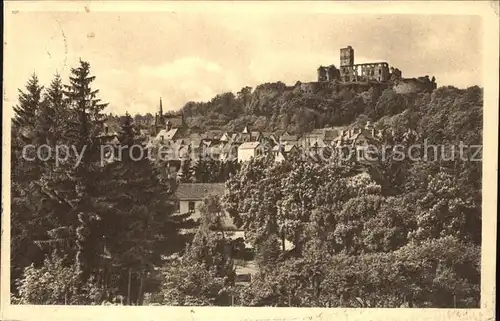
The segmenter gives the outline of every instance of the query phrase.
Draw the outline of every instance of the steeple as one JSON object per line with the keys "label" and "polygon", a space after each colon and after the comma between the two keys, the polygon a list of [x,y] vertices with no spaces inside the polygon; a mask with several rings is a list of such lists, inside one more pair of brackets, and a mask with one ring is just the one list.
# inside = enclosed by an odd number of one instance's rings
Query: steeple
{"label": "steeple", "polygon": [[164,121],[164,117],[162,105],[162,100],[160,96],[159,114],[159,121],[160,125],[164,125],[165,124]]}

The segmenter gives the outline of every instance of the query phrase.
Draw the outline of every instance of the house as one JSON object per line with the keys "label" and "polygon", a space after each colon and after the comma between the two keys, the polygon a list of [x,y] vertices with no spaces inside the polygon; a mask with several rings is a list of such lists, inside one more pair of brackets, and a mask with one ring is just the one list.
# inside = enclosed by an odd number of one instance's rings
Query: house
{"label": "house", "polygon": [[279,140],[274,133],[270,132],[263,132],[260,136],[258,141],[262,143],[267,141],[268,142],[272,144],[273,146],[278,144],[279,142]]}
{"label": "house", "polygon": [[330,145],[333,140],[337,137],[338,137],[339,133],[337,130],[325,129],[323,132],[323,136],[322,138],[325,143],[329,145]]}
{"label": "house", "polygon": [[156,136],[156,141],[160,141],[161,142],[166,141],[170,141],[178,139],[179,137],[180,132],[179,131],[177,128],[174,128],[169,130],[165,128],[166,129],[161,129]]}
{"label": "house", "polygon": [[246,142],[252,142],[252,138],[251,133],[247,133],[243,132],[245,133],[240,133],[238,136],[239,140],[243,143]]}
{"label": "house", "polygon": [[306,146],[304,147],[304,151],[311,157],[314,159],[318,159],[325,160],[329,159],[332,155],[332,151],[333,151],[332,147],[328,144],[321,138],[314,138],[316,139],[309,140],[306,142]]}
{"label": "house", "polygon": [[272,148],[273,155],[275,156],[275,162],[281,162],[285,160],[289,157],[293,155],[295,155],[299,153],[299,151],[296,145],[288,144],[284,144],[286,145],[277,145]]}
{"label": "house", "polygon": [[[204,199],[209,196],[222,195],[226,186],[222,183],[180,183],[176,189],[175,196],[179,204],[179,214],[184,214],[191,213],[190,218],[197,221],[201,218],[200,207],[203,203]],[[233,231],[236,229],[232,220],[227,213],[223,213],[221,222],[223,229]]]}
{"label": "house", "polygon": [[220,161],[224,162],[229,161],[234,161],[238,159],[238,148],[239,144],[231,143],[233,142],[229,142],[227,143],[222,145],[221,151],[220,154]]}
{"label": "house", "polygon": [[224,145],[220,143],[212,143],[206,150],[206,152],[204,156],[212,160],[219,160],[220,157],[222,152],[223,148]]}
{"label": "house", "polygon": [[258,142],[243,142],[238,148],[238,161],[240,162],[244,162],[248,161],[253,158],[259,156],[259,149],[260,143]]}
{"label": "house", "polygon": [[256,142],[260,141],[263,136],[261,132],[257,131],[250,131],[246,125],[244,129],[238,136],[242,143],[243,142]]}
{"label": "house", "polygon": [[250,133],[250,137],[251,141],[260,141],[260,140],[262,136],[262,134],[258,131],[253,131]]}
{"label": "house", "polygon": [[287,132],[284,132],[279,138],[279,142],[282,143],[297,143],[298,141],[298,136],[296,135],[292,135]]}
{"label": "house", "polygon": [[117,132],[113,130],[109,130],[108,124],[107,126],[105,123],[104,127],[104,131],[97,136],[100,140],[102,143],[110,145],[117,145],[120,143],[119,141]]}
{"label": "house", "polygon": [[376,151],[375,149],[378,144],[378,138],[375,129],[368,123],[366,127],[362,128],[358,127],[353,127],[349,129],[341,130],[340,135],[335,138],[330,145],[339,152],[341,151],[345,158],[348,153],[358,161],[366,162],[367,161],[373,161],[377,159]]}
{"label": "house", "polygon": [[236,134],[231,132],[224,132],[224,133],[220,138],[219,140],[222,142],[228,143],[226,142],[228,142],[234,138]]}

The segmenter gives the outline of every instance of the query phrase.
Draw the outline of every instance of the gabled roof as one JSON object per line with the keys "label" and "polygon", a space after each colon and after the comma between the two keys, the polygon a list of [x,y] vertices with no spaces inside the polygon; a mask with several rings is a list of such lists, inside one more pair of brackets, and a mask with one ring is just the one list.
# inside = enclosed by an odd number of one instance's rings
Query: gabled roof
{"label": "gabled roof", "polygon": [[281,146],[279,145],[275,145],[272,149],[272,151],[280,151],[281,147],[283,150],[283,152],[287,153],[291,151],[295,148],[298,148],[293,144],[281,144]]}
{"label": "gabled roof", "polygon": [[220,138],[221,141],[227,141],[231,138],[231,134],[227,132],[225,132]]}
{"label": "gabled roof", "polygon": [[250,141],[251,139],[251,134],[249,133],[240,133],[238,136],[241,141]]}
{"label": "gabled roof", "polygon": [[244,142],[237,148],[240,149],[254,149],[258,147],[260,143],[258,142]]}
{"label": "gabled roof", "polygon": [[292,141],[297,141],[298,137],[297,135],[292,135],[286,132],[284,133],[280,136],[280,140],[285,141],[283,140]]}
{"label": "gabled roof", "polygon": [[206,196],[211,195],[219,195],[224,192],[225,184],[221,183],[182,183],[178,185],[175,194],[178,200],[203,200]]}
{"label": "gabled roof", "polygon": [[251,131],[251,133],[250,133],[252,137],[258,137],[262,134],[258,131]]}
{"label": "gabled roof", "polygon": [[105,132],[101,132],[101,133],[97,135],[97,137],[108,138],[118,137],[118,133],[115,131],[108,131],[107,133]]}
{"label": "gabled roof", "polygon": [[167,131],[168,130],[164,129],[160,130],[156,137],[158,140],[162,138],[160,137],[163,136],[163,139],[166,140],[170,140],[174,139],[175,135],[177,134],[178,130],[179,129],[175,128]]}

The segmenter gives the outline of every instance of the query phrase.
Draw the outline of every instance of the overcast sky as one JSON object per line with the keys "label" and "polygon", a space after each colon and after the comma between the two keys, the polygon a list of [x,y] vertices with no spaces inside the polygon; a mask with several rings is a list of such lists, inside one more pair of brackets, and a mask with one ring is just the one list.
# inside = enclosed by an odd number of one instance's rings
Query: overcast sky
{"label": "overcast sky", "polygon": [[481,19],[476,16],[461,16],[397,15],[373,16],[300,13],[273,14],[239,13],[222,14],[186,12],[170,13],[84,12],[30,12],[6,13],[5,32],[4,98],[9,106],[17,103],[17,88],[23,87],[32,72],[36,72],[42,82],[48,84],[56,70],[66,79],[69,69],[76,66],[80,57],[90,62],[93,74],[97,77],[94,86],[100,90],[100,98],[110,103],[108,111],[115,113],[157,112],[159,98],[162,97],[165,110],[181,108],[188,101],[208,100],[219,93],[238,90],[247,85],[254,87],[260,83],[280,81],[290,84],[315,80],[318,65],[339,64],[339,49],[350,44],[355,50],[355,62],[385,61],[401,70],[404,77],[435,76],[439,85],[451,85],[462,87],[481,84]]}

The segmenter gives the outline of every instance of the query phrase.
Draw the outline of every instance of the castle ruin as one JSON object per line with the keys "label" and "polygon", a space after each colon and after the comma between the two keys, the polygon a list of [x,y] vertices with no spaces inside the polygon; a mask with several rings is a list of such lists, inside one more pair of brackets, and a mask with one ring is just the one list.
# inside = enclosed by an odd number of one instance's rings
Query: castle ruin
{"label": "castle ruin", "polygon": [[354,53],[354,49],[350,46],[340,49],[340,69],[334,65],[324,66],[320,66],[317,70],[317,82],[334,82],[344,84],[358,84],[362,83],[367,84],[373,83],[384,84],[398,92],[405,93],[431,91],[437,87],[434,76],[431,81],[428,76],[415,78],[403,78],[402,73],[399,69],[392,67],[386,62],[375,62],[355,64]]}

